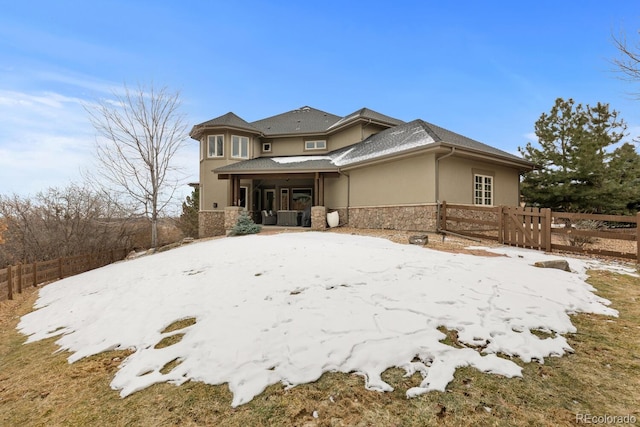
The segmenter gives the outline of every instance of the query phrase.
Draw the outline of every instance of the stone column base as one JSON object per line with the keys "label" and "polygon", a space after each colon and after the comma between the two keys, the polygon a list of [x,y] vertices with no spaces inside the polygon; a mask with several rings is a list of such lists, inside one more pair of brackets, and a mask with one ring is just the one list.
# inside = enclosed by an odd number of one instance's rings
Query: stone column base
{"label": "stone column base", "polygon": [[225,232],[227,235],[236,224],[239,217],[241,213],[242,207],[236,206],[229,206],[224,208],[224,226]]}
{"label": "stone column base", "polygon": [[311,229],[317,231],[321,230],[325,230],[327,226],[326,218],[327,210],[325,206],[313,206],[311,209]]}

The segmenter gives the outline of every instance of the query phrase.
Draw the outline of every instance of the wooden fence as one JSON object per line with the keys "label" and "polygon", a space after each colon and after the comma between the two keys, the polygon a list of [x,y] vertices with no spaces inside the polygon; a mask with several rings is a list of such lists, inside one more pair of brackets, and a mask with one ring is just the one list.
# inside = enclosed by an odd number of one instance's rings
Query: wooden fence
{"label": "wooden fence", "polygon": [[6,298],[12,300],[15,292],[22,293],[23,289],[28,286],[35,286],[50,281],[60,279],[71,276],[112,263],[125,258],[128,252],[126,249],[120,249],[91,254],[60,258],[52,260],[13,265],[0,270],[0,300]]}
{"label": "wooden fence", "polygon": [[556,250],[576,253],[600,255],[634,260],[640,264],[640,226],[640,212],[635,216],[589,214],[554,212],[548,209],[502,206],[490,207],[450,204],[443,202],[440,208],[440,230],[474,238],[495,240],[502,244],[548,251]]}

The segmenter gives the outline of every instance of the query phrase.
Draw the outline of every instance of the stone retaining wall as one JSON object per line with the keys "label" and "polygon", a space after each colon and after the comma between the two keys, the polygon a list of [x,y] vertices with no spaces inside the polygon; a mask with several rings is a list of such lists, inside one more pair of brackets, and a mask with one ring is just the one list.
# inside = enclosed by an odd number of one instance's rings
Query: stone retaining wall
{"label": "stone retaining wall", "polygon": [[437,205],[415,205],[411,206],[366,207],[349,207],[348,226],[358,228],[383,229],[414,231],[436,231],[437,227]]}
{"label": "stone retaining wall", "polygon": [[225,230],[224,223],[225,219],[224,215],[224,211],[201,211],[199,214],[199,238],[211,237],[225,234]]}

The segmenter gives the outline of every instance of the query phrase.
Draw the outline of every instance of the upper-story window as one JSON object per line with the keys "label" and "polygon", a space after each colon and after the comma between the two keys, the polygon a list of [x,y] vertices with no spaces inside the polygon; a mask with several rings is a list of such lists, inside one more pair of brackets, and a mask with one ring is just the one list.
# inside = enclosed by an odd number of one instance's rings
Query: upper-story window
{"label": "upper-story window", "polygon": [[272,151],[272,144],[269,142],[265,143],[262,143],[262,152],[268,153]]}
{"label": "upper-story window", "polygon": [[207,157],[224,157],[224,135],[209,135],[208,140]]}
{"label": "upper-story window", "polygon": [[232,157],[237,158],[241,158],[245,159],[248,158],[249,143],[249,139],[248,137],[232,135]]}
{"label": "upper-story window", "polygon": [[493,205],[493,177],[479,174],[474,174],[474,204],[479,205]]}
{"label": "upper-story window", "polygon": [[326,148],[326,140],[314,140],[312,141],[306,141],[305,144],[305,150],[325,150]]}

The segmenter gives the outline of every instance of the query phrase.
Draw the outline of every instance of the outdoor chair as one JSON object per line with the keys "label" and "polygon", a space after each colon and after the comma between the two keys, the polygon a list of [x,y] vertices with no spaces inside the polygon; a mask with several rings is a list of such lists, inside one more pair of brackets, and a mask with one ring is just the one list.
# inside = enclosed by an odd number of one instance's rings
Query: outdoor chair
{"label": "outdoor chair", "polygon": [[265,225],[276,225],[277,221],[277,214],[272,211],[270,211],[262,210],[261,215],[262,213],[262,224]]}

